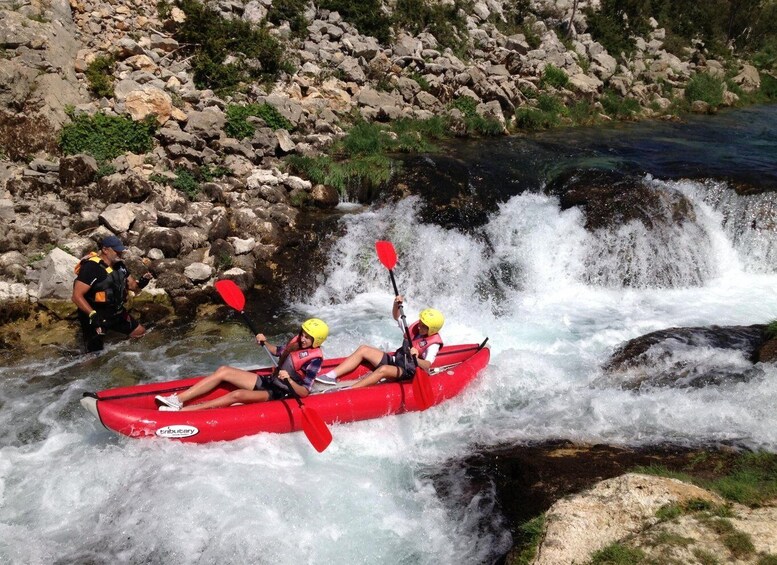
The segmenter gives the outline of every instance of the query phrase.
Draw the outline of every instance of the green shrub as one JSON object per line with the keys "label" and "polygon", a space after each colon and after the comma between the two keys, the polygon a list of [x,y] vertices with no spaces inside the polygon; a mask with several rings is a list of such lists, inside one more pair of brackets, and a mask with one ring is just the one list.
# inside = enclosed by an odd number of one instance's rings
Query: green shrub
{"label": "green shrub", "polygon": [[319,9],[337,11],[344,20],[353,25],[363,34],[373,36],[382,44],[387,44],[391,38],[391,20],[383,13],[380,0],[363,0],[356,2],[349,0],[321,0],[318,4]]}
{"label": "green shrub", "polygon": [[774,320],[767,325],[766,332],[765,332],[768,339],[772,339],[776,337],[777,337],[777,320]]}
{"label": "green shrub", "polygon": [[228,135],[236,139],[242,139],[253,136],[256,127],[248,121],[248,117],[260,117],[272,130],[285,129],[289,131],[293,131],[293,126],[274,106],[264,103],[262,104],[232,105],[227,106],[225,130]]}
{"label": "green shrub", "polygon": [[458,109],[460,111],[467,117],[472,117],[477,115],[476,109],[478,104],[477,101],[467,96],[462,96],[455,99],[450,102],[449,107]]}
{"label": "green shrub", "polygon": [[767,73],[761,73],[761,84],[759,94],[764,100],[770,102],[777,101],[777,78]]}
{"label": "green shrub", "polygon": [[90,91],[96,96],[110,98],[114,96],[113,81],[112,75],[115,65],[115,59],[111,56],[97,56],[88,66],[85,73],[89,86]]}
{"label": "green shrub", "polygon": [[[194,53],[192,64],[194,80],[198,88],[209,88],[222,92],[228,92],[235,89],[242,83],[254,79],[272,79],[283,69],[283,48],[265,27],[255,28],[249,23],[240,19],[226,20],[219,12],[206,6],[195,0],[178,0],[177,5],[186,13],[186,19],[175,31],[175,37],[180,43],[192,46]],[[228,55],[234,58],[233,62],[226,63]]]}
{"label": "green shrub", "polygon": [[455,52],[461,53],[466,44],[466,20],[461,9],[465,3],[460,0],[455,0],[447,5],[440,3],[431,3],[426,0],[397,0],[392,19],[392,23],[395,29],[404,29],[414,36],[424,31],[431,33],[437,40],[441,48],[449,47]]}
{"label": "green shrub", "polygon": [[374,155],[360,155],[344,161],[336,161],[329,156],[311,157],[294,155],[289,158],[288,165],[293,172],[304,175],[313,182],[327,185],[336,189],[343,195],[347,194],[350,189],[354,189],[360,186],[377,187],[391,179],[398,165],[383,155],[372,154]]}
{"label": "green shrub", "polygon": [[525,38],[527,43],[532,49],[536,49],[540,47],[542,43],[541,38],[534,31],[533,27],[527,23],[524,23],[521,30]]}
{"label": "green shrub", "polygon": [[722,79],[713,76],[707,73],[694,74],[689,81],[685,90],[685,97],[690,103],[699,100],[705,102],[714,108],[719,107],[723,102],[724,83]]}
{"label": "green shrub", "polygon": [[565,71],[551,64],[548,64],[543,71],[540,83],[541,87],[548,85],[557,88],[566,88],[569,84],[569,77]]}
{"label": "green shrub", "polygon": [[184,193],[189,199],[193,200],[199,192],[200,184],[194,173],[182,167],[178,167],[175,171],[176,178],[172,181],[171,186],[176,189]]}
{"label": "green shrub", "polygon": [[592,103],[587,100],[579,100],[574,103],[568,110],[570,118],[575,125],[589,125],[598,121],[598,113]]}
{"label": "green shrub", "polygon": [[158,125],[156,119],[152,116],[137,122],[122,116],[108,116],[100,112],[92,116],[84,114],[75,116],[71,114],[71,122],[62,127],[59,140],[60,147],[64,154],[86,153],[92,155],[100,163],[110,160],[126,152],[132,152],[138,154],[146,153],[153,148],[153,135]]}
{"label": "green shrub", "polygon": [[515,113],[516,125],[519,129],[533,130],[548,129],[560,125],[562,116],[565,116],[568,112],[562,101],[555,96],[545,93],[541,93],[537,99],[537,107],[523,107],[517,108]]}
{"label": "green shrub", "polygon": [[610,55],[617,58],[623,53],[628,58],[635,50],[635,43],[634,36],[645,36],[649,30],[647,14],[651,13],[647,0],[602,0],[600,10],[585,9],[588,23],[588,31],[594,39],[603,45]]}
{"label": "green shrub", "polygon": [[625,98],[610,90],[605,92],[600,101],[606,114],[612,117],[623,119],[631,118],[640,111],[640,107],[638,101],[630,98]]}
{"label": "green shrub", "polygon": [[174,171],[174,178],[156,173],[151,175],[149,178],[152,182],[168,185],[184,193],[190,200],[194,200],[198,196],[203,182],[210,182],[217,178],[221,178],[228,175],[232,172],[224,167],[212,165],[205,165],[192,170],[182,167],[177,167]]}
{"label": "green shrub", "polygon": [[284,21],[288,22],[293,35],[296,37],[305,37],[307,34],[307,22],[304,16],[304,11],[308,0],[273,0],[272,4],[267,15],[267,20],[276,25],[280,25]]}

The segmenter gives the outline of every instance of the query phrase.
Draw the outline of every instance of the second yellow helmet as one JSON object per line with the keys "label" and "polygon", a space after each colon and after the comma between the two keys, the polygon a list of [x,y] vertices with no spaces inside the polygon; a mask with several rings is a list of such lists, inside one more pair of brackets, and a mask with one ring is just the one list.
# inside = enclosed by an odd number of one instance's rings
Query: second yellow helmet
{"label": "second yellow helmet", "polygon": [[326,339],[329,333],[329,329],[326,323],[317,318],[310,318],[302,323],[301,328],[304,331],[313,338],[313,347],[319,347]]}

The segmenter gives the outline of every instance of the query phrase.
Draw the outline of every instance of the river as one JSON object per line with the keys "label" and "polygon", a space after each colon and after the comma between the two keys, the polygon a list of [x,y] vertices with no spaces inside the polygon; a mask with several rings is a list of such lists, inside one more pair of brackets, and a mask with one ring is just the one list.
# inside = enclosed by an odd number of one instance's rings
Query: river
{"label": "river", "polygon": [[[323,454],[313,450],[303,434],[253,436],[229,443],[197,445],[118,438],[101,427],[77,402],[84,391],[207,373],[225,362],[246,368],[269,363],[237,318],[231,324],[204,323],[175,330],[154,330],[138,343],[114,343],[103,356],[85,361],[51,350],[34,359],[0,367],[0,562],[16,564],[57,563],[303,563],[388,564],[491,563],[508,550],[512,542],[488,489],[469,493],[466,473],[449,471],[449,463],[485,446],[503,446],[557,439],[634,446],[670,443],[689,446],[724,444],[777,451],[777,367],[759,364],[748,379],[704,387],[644,387],[631,391],[602,376],[601,365],[620,343],[649,332],[676,326],[747,325],[777,320],[777,231],[757,228],[765,209],[777,215],[776,191],[743,198],[728,188],[732,182],[777,189],[777,106],[764,106],[676,123],[627,124],[461,144],[447,158],[426,158],[433,168],[452,163],[470,192],[488,203],[488,211],[461,229],[451,217],[429,223],[424,199],[414,196],[394,204],[364,208],[344,204],[337,232],[312,291],[285,302],[272,318],[262,320],[264,332],[278,341],[289,336],[295,321],[315,314],[333,328],[324,348],[328,357],[346,355],[360,342],[395,348],[400,336],[390,317],[393,293],[386,271],[374,255],[374,241],[390,238],[400,255],[395,274],[411,317],[427,305],[442,309],[448,319],[442,332],[447,343],[480,342],[488,336],[492,363],[462,396],[424,412],[330,427],[335,440]],[[580,210],[561,210],[557,199],[537,191],[557,172],[571,168],[602,166],[624,170],[683,194],[694,204],[695,222],[672,233],[658,235],[630,226],[637,253],[623,266],[621,255],[611,254],[613,234],[587,233]],[[679,353],[697,368],[747,365],[748,361],[732,351],[699,348]],[[607,275],[627,268],[640,273],[636,284],[625,288]],[[673,265],[671,286],[652,277],[656,261]],[[446,492],[433,477],[446,476]]]}

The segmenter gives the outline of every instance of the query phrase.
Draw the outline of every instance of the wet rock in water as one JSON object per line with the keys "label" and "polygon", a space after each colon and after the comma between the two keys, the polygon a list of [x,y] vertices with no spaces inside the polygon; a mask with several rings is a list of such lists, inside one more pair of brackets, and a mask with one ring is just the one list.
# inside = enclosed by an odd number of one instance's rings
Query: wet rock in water
{"label": "wet rock in water", "polygon": [[585,270],[581,275],[587,283],[609,287],[670,288],[702,285],[714,272],[715,266],[709,257],[713,256],[711,239],[703,226],[698,223],[693,205],[684,194],[662,183],[648,181],[618,172],[589,169],[582,170],[576,169],[562,174],[551,181],[546,189],[547,194],[558,196],[562,211],[576,206],[585,213],[585,227],[592,235],[584,260]]}
{"label": "wet rock in water", "polygon": [[604,375],[595,383],[600,386],[617,386],[628,389],[656,386],[697,387],[747,381],[762,373],[762,369],[757,366],[759,351],[766,340],[764,325],[747,326],[671,328],[650,333],[629,341],[619,347],[603,367]]}

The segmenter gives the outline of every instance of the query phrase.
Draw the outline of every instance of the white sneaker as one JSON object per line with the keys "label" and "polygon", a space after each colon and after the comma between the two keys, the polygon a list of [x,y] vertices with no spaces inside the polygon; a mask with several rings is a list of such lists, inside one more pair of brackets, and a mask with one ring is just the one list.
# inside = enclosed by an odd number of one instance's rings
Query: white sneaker
{"label": "white sneaker", "polygon": [[161,411],[179,411],[180,409],[175,407],[163,405],[164,406],[160,406],[158,410]]}
{"label": "white sneaker", "polygon": [[326,385],[337,385],[337,377],[330,372],[317,376],[314,380]]}
{"label": "white sneaker", "polygon": [[156,395],[155,399],[164,405],[171,408],[175,410],[180,410],[183,406],[183,404],[175,393],[168,396]]}

